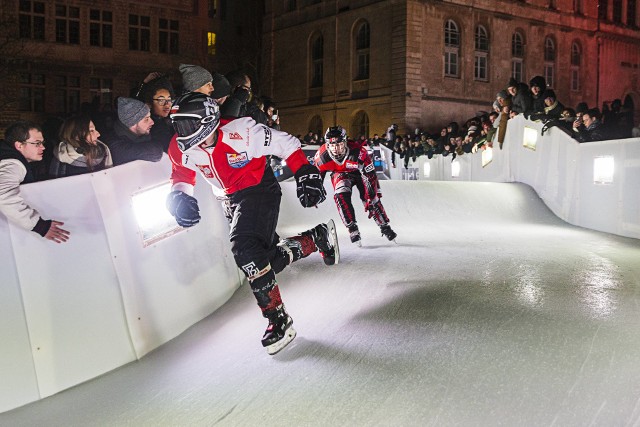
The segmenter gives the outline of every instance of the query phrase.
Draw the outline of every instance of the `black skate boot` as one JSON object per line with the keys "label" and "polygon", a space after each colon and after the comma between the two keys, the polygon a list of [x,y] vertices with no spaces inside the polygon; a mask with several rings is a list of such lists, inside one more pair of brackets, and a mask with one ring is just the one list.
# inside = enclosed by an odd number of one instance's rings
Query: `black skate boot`
{"label": "black skate boot", "polygon": [[383,236],[387,238],[390,241],[394,241],[397,236],[397,234],[393,231],[389,225],[385,225],[380,227],[381,232]]}
{"label": "black skate boot", "polygon": [[273,310],[264,312],[263,316],[269,320],[269,324],[262,339],[262,344],[270,355],[276,354],[291,342],[295,337],[297,333],[292,326],[293,320],[287,313],[283,304]]}
{"label": "black skate boot", "polygon": [[356,244],[356,245],[360,247],[362,246],[360,233],[357,224],[353,224],[348,227],[348,230],[350,234],[350,238],[351,242]]}
{"label": "black skate boot", "polygon": [[307,232],[301,234],[305,235],[307,233],[311,236],[323,259],[326,265],[333,265],[338,263],[339,259],[339,248],[335,225],[333,220],[329,220],[326,224],[320,224]]}

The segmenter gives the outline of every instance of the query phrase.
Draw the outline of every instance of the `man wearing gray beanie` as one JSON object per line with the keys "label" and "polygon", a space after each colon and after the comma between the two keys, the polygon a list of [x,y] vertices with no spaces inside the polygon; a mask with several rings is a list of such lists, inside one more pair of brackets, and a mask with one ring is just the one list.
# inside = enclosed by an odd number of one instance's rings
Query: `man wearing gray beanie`
{"label": "man wearing gray beanie", "polygon": [[184,90],[188,92],[198,92],[210,96],[214,89],[212,81],[213,79],[212,74],[208,71],[200,66],[187,64],[180,64],[179,69],[182,75],[183,85]]}
{"label": "man wearing gray beanie", "polygon": [[154,123],[150,116],[150,110],[148,106],[139,100],[131,98],[119,97],[117,101],[117,110],[118,120],[109,134],[103,135],[102,139],[108,146],[112,155],[114,166],[136,160],[159,161],[162,157],[163,152],[162,145],[156,141],[152,141],[150,137],[150,131]]}

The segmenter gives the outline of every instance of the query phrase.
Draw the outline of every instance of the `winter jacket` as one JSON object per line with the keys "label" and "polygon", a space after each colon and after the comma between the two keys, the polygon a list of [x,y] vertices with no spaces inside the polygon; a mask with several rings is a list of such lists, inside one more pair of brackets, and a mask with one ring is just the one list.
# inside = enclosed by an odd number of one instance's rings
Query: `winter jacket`
{"label": "winter jacket", "polygon": [[109,148],[102,141],[97,141],[98,145],[102,148],[103,156],[94,160],[91,169],[87,166],[87,158],[82,154],[77,151],[75,147],[63,141],[57,147],[54,151],[49,170],[49,176],[55,178],[78,175],[93,172],[112,167],[113,163]]}
{"label": "winter jacket", "polygon": [[150,134],[139,136],[133,133],[119,121],[114,124],[113,131],[108,134],[103,136],[103,140],[110,149],[114,165],[118,165],[138,160],[142,160],[156,162],[161,160],[163,153],[161,144],[151,140]]}
{"label": "winter jacket", "polygon": [[51,221],[43,220],[38,212],[34,209],[27,205],[20,194],[19,186],[22,184],[30,183],[35,181],[30,165],[21,153],[14,148],[10,147],[5,142],[0,142],[0,212],[9,220],[25,230],[31,230],[43,236],[47,233],[51,225]]}

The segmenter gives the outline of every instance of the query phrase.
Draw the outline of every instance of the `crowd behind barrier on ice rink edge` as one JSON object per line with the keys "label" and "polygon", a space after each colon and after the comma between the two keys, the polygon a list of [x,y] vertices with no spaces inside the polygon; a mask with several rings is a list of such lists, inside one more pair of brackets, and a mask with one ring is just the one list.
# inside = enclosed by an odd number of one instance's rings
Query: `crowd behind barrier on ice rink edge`
{"label": "crowd behind barrier on ice rink edge", "polygon": [[[136,160],[158,162],[167,151],[174,132],[169,116],[176,93],[168,75],[152,71],[130,95],[116,98],[113,108],[84,103],[80,113],[65,119],[53,117],[41,124],[20,122],[8,126],[0,155],[0,199],[0,212],[10,219],[50,240],[60,243],[67,241],[69,234],[59,221],[44,218],[20,199],[18,184],[94,172]],[[564,106],[542,76],[535,76],[526,84],[512,78],[488,105],[491,111],[481,111],[461,124],[454,122],[402,132],[394,123],[383,134],[365,135],[349,135],[350,140],[358,142],[372,150],[381,145],[391,150],[390,167],[405,167],[422,155],[430,159],[437,155],[454,160],[458,156],[474,154],[495,146],[502,148],[508,121],[518,115],[543,124],[541,135],[551,128],[558,128],[581,143],[595,141],[640,137],[640,124],[633,124],[634,110],[619,99],[603,103],[602,110],[583,102],[572,108]],[[240,69],[224,75],[189,64],[180,64],[181,92],[201,92],[215,99],[220,106],[222,116],[235,117],[247,116],[267,126],[280,130],[281,118],[274,100],[254,95],[250,76]],[[324,143],[323,130],[311,130],[305,135],[297,135],[303,146],[318,146]],[[289,177],[276,159],[272,165],[280,179]]]}

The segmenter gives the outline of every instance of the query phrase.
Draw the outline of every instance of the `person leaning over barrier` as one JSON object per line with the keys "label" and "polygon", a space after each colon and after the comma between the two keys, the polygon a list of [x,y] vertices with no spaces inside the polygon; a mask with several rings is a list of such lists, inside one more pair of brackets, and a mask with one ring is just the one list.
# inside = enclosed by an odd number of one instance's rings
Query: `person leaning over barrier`
{"label": "person leaning over barrier", "polygon": [[33,231],[45,238],[60,244],[68,240],[70,232],[60,227],[65,223],[55,220],[44,220],[36,210],[27,205],[21,196],[19,185],[34,182],[35,180],[30,163],[43,160],[44,144],[42,132],[39,126],[33,123],[25,121],[19,121],[9,126],[5,133],[5,139],[0,144],[0,211],[8,220],[24,229]]}

